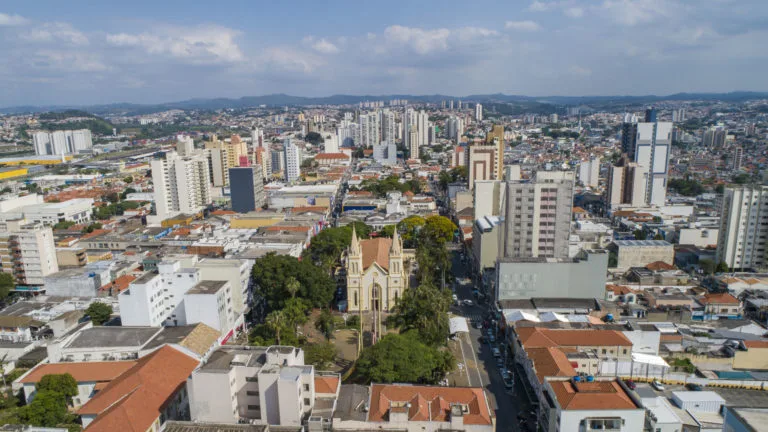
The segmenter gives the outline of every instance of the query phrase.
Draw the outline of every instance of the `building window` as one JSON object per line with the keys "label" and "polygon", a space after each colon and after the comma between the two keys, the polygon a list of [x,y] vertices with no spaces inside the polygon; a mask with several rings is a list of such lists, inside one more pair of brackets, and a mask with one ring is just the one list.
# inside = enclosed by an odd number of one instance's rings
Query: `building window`
{"label": "building window", "polygon": [[261,408],[257,405],[247,405],[247,409],[250,410],[257,411]]}
{"label": "building window", "polygon": [[310,390],[309,385],[310,384],[304,384],[304,391],[308,391]]}
{"label": "building window", "polygon": [[308,398],[304,398],[304,404],[305,406],[309,406],[310,404],[310,399]]}
{"label": "building window", "polygon": [[258,382],[258,377],[246,377],[246,382]]}
{"label": "building window", "polygon": [[354,295],[354,305],[357,306],[358,306],[358,294],[355,290]]}
{"label": "building window", "polygon": [[246,395],[249,396],[258,396],[259,394],[259,392],[257,391],[246,391]]}

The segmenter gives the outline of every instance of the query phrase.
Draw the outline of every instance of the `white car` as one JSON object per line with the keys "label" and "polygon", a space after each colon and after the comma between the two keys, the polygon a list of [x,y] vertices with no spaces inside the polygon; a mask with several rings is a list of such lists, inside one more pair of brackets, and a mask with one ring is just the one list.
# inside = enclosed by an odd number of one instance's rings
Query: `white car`
{"label": "white car", "polygon": [[458,296],[455,294],[453,294],[452,297],[452,299],[454,302],[458,300]]}
{"label": "white car", "polygon": [[474,304],[472,300],[467,299],[463,301],[464,305],[467,306],[473,306],[473,304]]}
{"label": "white car", "polygon": [[658,391],[664,391],[665,389],[664,385],[658,381],[657,380],[653,380],[651,383],[651,386]]}

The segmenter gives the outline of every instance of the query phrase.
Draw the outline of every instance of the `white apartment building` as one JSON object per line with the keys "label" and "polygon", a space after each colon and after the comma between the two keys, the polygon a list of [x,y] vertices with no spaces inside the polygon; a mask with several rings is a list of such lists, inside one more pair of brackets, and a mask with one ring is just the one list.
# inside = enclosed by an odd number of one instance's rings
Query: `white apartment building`
{"label": "white apartment building", "polygon": [[69,221],[78,224],[83,224],[91,221],[92,212],[94,200],[90,198],[75,198],[67,201],[55,203],[45,203],[29,205],[22,208],[22,211],[26,220],[33,223],[40,223],[47,226],[52,226],[59,222]]}
{"label": "white apartment building", "polygon": [[245,313],[250,302],[249,295],[250,291],[249,286],[251,279],[251,269],[253,265],[253,260],[207,258],[198,262],[195,266],[198,270],[200,275],[200,279],[204,281],[228,281],[232,290],[232,303],[235,314],[238,315]]}
{"label": "white apartment building", "polygon": [[301,349],[287,346],[255,347],[247,346],[222,346],[210,355],[205,363],[191,374],[187,381],[190,403],[191,421],[199,422],[232,424],[246,422],[285,426],[300,426],[313,410],[315,401],[315,374],[313,366],[304,366],[304,354]]}
{"label": "white apartment building", "polygon": [[208,162],[203,155],[197,155],[186,157],[180,157],[174,152],[169,152],[164,159],[152,160],[151,165],[156,211],[158,216],[163,217],[174,216],[180,213],[193,214],[200,212],[206,206],[212,202],[209,180],[210,176]]}
{"label": "white apartment building", "polygon": [[582,162],[579,165],[579,179],[584,186],[586,187],[597,188],[599,181],[600,167],[601,157],[594,157]]}
{"label": "white apartment building", "polygon": [[176,148],[178,155],[183,157],[186,156],[191,156],[194,152],[194,142],[192,138],[188,136],[184,135],[177,135],[177,141]]}
{"label": "white apartment building", "polygon": [[387,109],[380,111],[381,137],[381,141],[395,142],[397,138],[396,134],[397,128],[396,122],[395,113]]}
{"label": "white apartment building", "polygon": [[477,103],[475,107],[475,119],[478,123],[483,121],[483,108],[481,104]]}
{"label": "white apartment building", "polygon": [[569,250],[570,225],[573,197],[574,173],[570,171],[538,171],[534,181],[507,181],[504,199],[504,221],[500,244],[502,248],[500,255],[506,258],[546,257],[551,258],[567,258]]}
{"label": "white apartment building", "polygon": [[325,134],[324,139],[324,153],[339,153],[339,139],[338,135],[334,134]]}
{"label": "white apartment building", "polygon": [[646,169],[645,202],[649,205],[664,206],[666,197],[666,188],[669,166],[669,158],[671,151],[671,136],[674,125],[670,122],[655,122],[653,123],[638,123],[637,128],[636,155],[635,162]]}
{"label": "white apartment building", "polygon": [[89,150],[92,148],[92,135],[90,130],[85,129],[79,130],[39,131],[32,134],[34,148],[37,155],[67,155]]}
{"label": "white apartment building", "polygon": [[767,268],[766,251],[768,224],[768,186],[730,187],[725,190],[722,202],[721,219],[716,257],[717,262],[725,262],[731,269],[751,268],[757,270]]}
{"label": "white apartment building", "polygon": [[43,285],[46,276],[59,271],[52,229],[39,223],[21,225],[17,222],[4,223],[0,231],[0,262],[2,266],[2,271],[13,275],[17,285]]}
{"label": "white apartment building", "polygon": [[416,123],[418,146],[425,146],[429,144],[429,116],[425,111],[421,110],[416,116]]}
{"label": "white apartment building", "polygon": [[180,261],[163,261],[158,264],[158,271],[146,273],[131,283],[128,289],[121,292],[118,296],[122,326],[157,326],[166,325],[173,326],[186,324],[186,318],[183,301],[186,293],[201,281],[198,269],[182,268]]}
{"label": "white apartment building", "polygon": [[183,307],[185,315],[185,322],[189,324],[198,323],[203,323],[217,330],[223,335],[227,335],[236,326],[236,322],[242,323],[242,314],[236,315],[233,309],[232,288],[228,281],[201,281],[184,294],[183,301]]}
{"label": "white apartment building", "polygon": [[464,121],[462,117],[452,116],[446,120],[446,125],[448,138],[458,143],[464,133]]}
{"label": "white apartment building", "polygon": [[631,161],[627,156],[623,156],[616,165],[610,167],[608,175],[606,188],[607,202],[612,210],[622,206],[637,207],[641,207],[645,205],[645,181],[646,171],[636,163]]}
{"label": "white apartment building", "polygon": [[367,147],[377,144],[381,138],[381,133],[379,119],[379,115],[374,112],[364,114],[359,115],[359,127],[358,129],[359,139],[354,140],[356,145]]}
{"label": "white apartment building", "polygon": [[293,182],[299,180],[301,173],[301,151],[299,147],[292,143],[291,139],[287,138],[284,143],[284,176],[286,182]]}

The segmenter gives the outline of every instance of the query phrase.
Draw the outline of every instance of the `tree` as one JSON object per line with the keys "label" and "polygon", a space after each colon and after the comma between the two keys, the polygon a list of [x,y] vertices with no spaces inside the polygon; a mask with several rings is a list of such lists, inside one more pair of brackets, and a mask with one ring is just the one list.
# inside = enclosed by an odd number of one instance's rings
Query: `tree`
{"label": "tree", "polygon": [[74,423],[76,416],[68,412],[66,396],[54,391],[45,390],[37,392],[32,402],[19,410],[19,420],[25,424],[46,427],[56,427],[63,424]]}
{"label": "tree", "polygon": [[423,217],[414,215],[407,217],[398,223],[397,228],[401,235],[405,247],[411,247],[415,246],[416,236],[425,224],[426,222]]}
{"label": "tree", "polygon": [[423,344],[418,339],[418,335],[413,332],[403,334],[387,334],[376,344],[364,349],[355,369],[366,382],[387,383],[398,382],[428,384],[433,384],[441,380],[447,372],[454,368],[455,361],[450,352]]}
{"label": "tree", "polygon": [[12,274],[4,272],[0,272],[0,300],[7,298],[13,288],[15,288],[15,282],[13,278]]}
{"label": "tree", "polygon": [[132,183],[134,179],[133,178],[132,176],[128,176],[123,179],[123,182],[128,184]]}
{"label": "tree", "polygon": [[714,191],[719,194],[720,194],[724,193],[725,187],[723,184],[719,184],[715,187]]}
{"label": "tree", "polygon": [[371,231],[370,227],[361,222],[356,222],[343,227],[327,228],[323,230],[313,238],[309,248],[304,252],[304,256],[309,258],[314,264],[329,272],[334,264],[338,262],[343,252],[351,243],[353,226],[358,237],[362,239],[367,238]]}
{"label": "tree", "polygon": [[305,137],[305,141],[309,142],[314,145],[316,145],[320,144],[324,142],[322,135],[316,132],[309,132]]}
{"label": "tree", "polygon": [[295,297],[303,300],[312,307],[325,307],[332,301],[336,285],[327,272],[316,266],[309,259],[300,261],[293,257],[271,253],[256,260],[252,270],[252,277],[254,285],[254,293],[261,296],[266,300],[269,310],[278,310],[284,307],[287,299],[292,298],[288,290],[287,279],[292,278],[299,282],[300,287]]}
{"label": "tree", "polygon": [[745,184],[749,182],[751,178],[750,174],[745,173],[741,173],[736,175],[732,178],[732,182],[736,184]]}
{"label": "tree", "polygon": [[647,234],[642,230],[641,229],[637,229],[633,232],[635,239],[640,240],[644,240],[647,238]]}
{"label": "tree", "polygon": [[63,374],[52,374],[43,376],[36,385],[36,391],[49,391],[56,392],[68,398],[68,400],[78,394],[78,382],[68,373]]}
{"label": "tree", "polygon": [[76,223],[72,221],[61,221],[54,224],[53,229],[58,230],[64,230],[76,225]]}
{"label": "tree", "polygon": [[134,193],[137,192],[134,188],[128,187],[120,194],[120,198],[121,200],[125,200],[126,199],[128,194]]}
{"label": "tree", "polygon": [[429,216],[425,221],[421,236],[424,240],[439,244],[448,242],[453,239],[454,233],[457,228],[455,224],[449,219],[443,216]]}
{"label": "tree", "polygon": [[664,238],[662,234],[661,233],[657,233],[654,237],[653,239],[656,240],[664,240]]}
{"label": "tree", "polygon": [[419,340],[429,345],[444,345],[449,334],[449,323],[448,312],[452,300],[449,290],[440,290],[429,283],[423,283],[417,287],[405,291],[394,307],[394,314],[390,317],[391,323],[398,327],[402,333],[413,330],[419,334]]}
{"label": "tree", "polygon": [[116,203],[120,201],[120,196],[115,192],[111,192],[105,196],[106,200],[110,202],[111,203]]}
{"label": "tree", "polygon": [[729,271],[730,270],[727,264],[723,261],[719,262],[721,263],[718,263],[715,269],[715,272],[720,273],[725,273]]}
{"label": "tree", "polygon": [[331,312],[327,309],[323,309],[318,317],[315,322],[315,327],[325,336],[327,340],[330,340],[331,336],[333,333],[335,326],[335,319]]}
{"label": "tree", "polygon": [[104,226],[100,223],[96,222],[89,225],[85,228],[83,230],[84,233],[91,233],[98,229],[102,229],[103,227]]}
{"label": "tree", "polygon": [[320,343],[308,344],[303,347],[305,355],[305,363],[313,365],[317,368],[324,368],[333,363],[337,355],[337,350],[334,344],[330,342],[322,342]]}
{"label": "tree", "polygon": [[282,328],[284,325],[284,319],[282,311],[274,311],[267,315],[265,322],[265,325],[272,330],[275,334],[276,340],[278,345],[281,345],[281,340],[280,335]]}
{"label": "tree", "polygon": [[92,302],[89,306],[85,311],[86,315],[90,317],[94,325],[102,325],[110,319],[113,309],[111,305],[105,303],[99,302]]}
{"label": "tree", "polygon": [[285,323],[285,327],[290,329],[294,335],[298,340],[297,327],[306,323],[308,318],[307,317],[309,310],[309,308],[303,299],[291,298],[286,301],[285,306],[281,311]]}
{"label": "tree", "polygon": [[716,268],[714,261],[707,259],[702,259],[700,260],[699,261],[699,266],[704,273],[708,275],[713,274]]}
{"label": "tree", "polygon": [[396,225],[387,225],[382,228],[378,233],[380,237],[385,237],[392,238],[396,229]]}

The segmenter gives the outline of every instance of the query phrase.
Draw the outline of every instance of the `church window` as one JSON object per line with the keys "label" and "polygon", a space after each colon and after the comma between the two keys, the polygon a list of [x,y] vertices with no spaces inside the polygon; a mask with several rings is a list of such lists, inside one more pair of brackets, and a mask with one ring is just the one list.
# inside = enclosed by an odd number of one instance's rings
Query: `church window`
{"label": "church window", "polygon": [[398,291],[394,291],[394,299],[395,303],[397,303],[399,296]]}
{"label": "church window", "polygon": [[354,293],[354,305],[357,306],[358,306],[358,294],[356,290]]}

